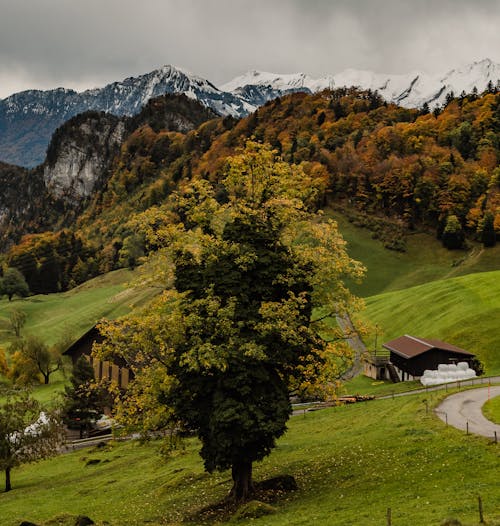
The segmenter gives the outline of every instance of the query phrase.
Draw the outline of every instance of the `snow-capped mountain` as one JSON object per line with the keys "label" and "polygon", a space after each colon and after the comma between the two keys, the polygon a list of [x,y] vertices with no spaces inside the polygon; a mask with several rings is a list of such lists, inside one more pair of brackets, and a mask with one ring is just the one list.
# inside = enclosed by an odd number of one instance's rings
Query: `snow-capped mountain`
{"label": "snow-capped mountain", "polygon": [[30,90],[15,94],[0,101],[0,159],[6,162],[26,166],[34,166],[42,162],[51,136],[55,129],[75,115],[90,110],[103,111],[119,116],[137,114],[150,98],[169,93],[182,93],[190,98],[195,99],[219,114],[240,117],[255,109],[239,97],[220,90],[208,81],[172,66],[166,66],[141,76],[128,78],[120,82],[115,82],[104,87],[84,91],[80,93],[62,88],[46,91]]}
{"label": "snow-capped mountain", "polygon": [[268,101],[283,95],[299,91],[312,93],[326,89],[356,86],[362,89],[377,90],[385,100],[407,107],[421,107],[427,102],[431,108],[444,103],[448,94],[470,93],[476,87],[479,93],[485,90],[490,81],[494,86],[500,78],[500,65],[486,59],[440,75],[430,75],[418,72],[399,75],[378,73],[349,69],[334,75],[329,75],[315,79],[305,73],[291,74],[278,74],[256,71],[252,71],[236,78],[218,88],[209,81],[172,66],[166,66],[143,75],[79,93],[62,88],[47,91],[31,90],[18,93],[0,101],[0,161],[31,167],[42,162],[52,133],[71,117],[88,110],[104,111],[119,116],[137,114],[150,98],[169,93],[183,93],[210,108],[220,115],[245,116]]}
{"label": "snow-capped mountain", "polygon": [[475,87],[480,93],[486,89],[489,82],[495,85],[500,78],[500,65],[486,59],[439,75],[433,75],[417,72],[399,75],[378,73],[349,69],[337,74],[315,79],[303,73],[291,74],[276,74],[267,72],[251,71],[220,86],[221,90],[230,92],[242,98],[250,105],[258,105],[260,100],[268,100],[277,94],[282,95],[295,91],[315,92],[327,89],[356,86],[362,89],[377,90],[385,100],[399,104],[405,107],[420,107],[427,103],[432,107],[442,105],[449,93],[460,94],[464,91],[470,94]]}

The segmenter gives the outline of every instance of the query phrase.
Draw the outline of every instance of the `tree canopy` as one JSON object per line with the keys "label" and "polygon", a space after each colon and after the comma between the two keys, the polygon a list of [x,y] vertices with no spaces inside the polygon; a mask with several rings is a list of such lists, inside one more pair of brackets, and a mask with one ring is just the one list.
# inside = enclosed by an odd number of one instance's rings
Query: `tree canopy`
{"label": "tree canopy", "polygon": [[0,279],[0,295],[7,295],[10,302],[14,296],[24,297],[30,294],[29,287],[22,273],[17,268],[7,268],[2,279]]}
{"label": "tree canopy", "polygon": [[41,374],[44,384],[49,384],[50,375],[61,369],[63,365],[60,346],[62,343],[53,346],[49,348],[42,340],[29,334],[26,338],[19,338],[13,342],[11,346],[12,356],[12,368],[10,373],[15,382],[21,384],[32,384]]}
{"label": "tree canopy", "polygon": [[62,429],[56,415],[52,413],[42,412],[40,404],[24,391],[22,392],[7,393],[5,400],[0,406],[0,469],[5,471],[5,491],[11,491],[11,470],[17,466],[51,456],[57,453],[58,447],[62,442],[63,436]]}
{"label": "tree canopy", "polygon": [[[267,456],[286,429],[286,423],[291,413],[290,393],[320,388],[332,388],[339,373],[339,351],[329,341],[339,336],[324,323],[329,315],[342,314],[358,305],[343,283],[344,277],[359,278],[363,271],[361,265],[349,258],[335,223],[312,213],[319,189],[300,168],[280,161],[269,147],[249,141],[244,151],[228,160],[224,178],[217,187],[205,181],[194,181],[171,199],[170,209],[182,220],[181,226],[165,225],[160,235],[157,220],[154,232],[145,232],[146,238],[162,239],[166,246],[163,264],[172,270],[164,275],[170,277],[172,288],[139,318],[103,324],[102,331],[107,339],[98,352],[120,354],[136,370],[135,388],[128,396],[139,397],[132,420],[143,425],[149,412],[144,402],[146,393],[155,392],[157,422],[174,420],[195,431],[202,442],[201,454],[207,471],[232,469],[233,483],[232,498],[245,500],[252,491],[252,463]],[[152,381],[151,365],[161,368],[163,379]],[[152,222],[143,219],[146,230]]]}
{"label": "tree canopy", "polygon": [[104,408],[109,401],[106,391],[95,383],[95,378],[94,371],[90,363],[86,360],[84,356],[81,356],[74,365],[69,384],[65,388],[63,395],[63,419],[68,426],[78,426],[81,439],[86,431],[87,435],[91,424],[104,412]]}

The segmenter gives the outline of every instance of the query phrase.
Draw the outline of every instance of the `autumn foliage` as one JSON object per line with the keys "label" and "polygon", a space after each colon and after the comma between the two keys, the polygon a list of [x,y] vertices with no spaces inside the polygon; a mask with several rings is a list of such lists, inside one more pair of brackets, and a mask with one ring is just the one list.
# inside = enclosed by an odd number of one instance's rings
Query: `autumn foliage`
{"label": "autumn foliage", "polygon": [[487,246],[494,245],[500,232],[500,95],[492,89],[480,96],[476,94],[448,99],[446,106],[431,113],[426,110],[408,109],[384,102],[375,92],[344,88],[310,95],[298,93],[268,102],[251,115],[238,121],[229,117],[212,119],[185,133],[165,131],[155,113],[155,104],[148,105],[150,118],[130,134],[113,162],[105,188],[96,194],[70,231],[27,236],[9,253],[9,265],[18,267],[28,278],[31,291],[38,292],[63,290],[97,274],[125,266],[134,267],[154,248],[133,226],[137,218],[154,207],[162,207],[169,198],[192,180],[207,180],[223,193],[221,184],[227,160],[250,139],[269,145],[285,163],[299,167],[304,176],[303,184],[316,188],[314,207],[318,210],[327,204],[339,209],[358,223],[373,230],[388,249],[405,250],[404,233],[417,229],[432,232],[440,239],[451,218],[455,218],[465,239],[475,239]]}

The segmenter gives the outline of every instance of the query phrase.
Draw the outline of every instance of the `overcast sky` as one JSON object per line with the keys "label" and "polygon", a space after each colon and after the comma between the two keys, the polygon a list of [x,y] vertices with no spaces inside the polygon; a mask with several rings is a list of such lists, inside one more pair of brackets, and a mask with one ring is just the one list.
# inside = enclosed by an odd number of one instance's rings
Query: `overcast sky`
{"label": "overcast sky", "polygon": [[252,69],[286,73],[302,71],[316,77],[337,73],[347,68],[364,69],[388,73],[404,73],[415,70],[444,73],[452,68],[485,58],[500,62],[500,0],[139,0],[0,0],[0,98],[21,90],[31,88],[45,89],[61,86],[79,89],[104,85],[109,82],[150,71],[164,64],[177,65],[219,84]]}

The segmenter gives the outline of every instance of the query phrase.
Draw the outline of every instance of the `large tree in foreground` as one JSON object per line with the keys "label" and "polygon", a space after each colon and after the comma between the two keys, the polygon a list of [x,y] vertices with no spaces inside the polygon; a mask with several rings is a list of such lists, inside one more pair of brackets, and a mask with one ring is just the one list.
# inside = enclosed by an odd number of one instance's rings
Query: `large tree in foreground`
{"label": "large tree in foreground", "polygon": [[[231,469],[233,481],[231,496],[237,500],[245,500],[252,493],[252,464],[268,455],[286,429],[286,423],[291,413],[290,392],[308,388],[315,384],[330,386],[336,376],[336,352],[324,337],[329,333],[322,322],[330,315],[343,313],[353,305],[354,300],[342,282],[345,277],[359,277],[363,269],[346,255],[344,243],[333,222],[324,221],[310,212],[317,194],[316,181],[309,179],[301,169],[276,160],[273,153],[264,146],[250,142],[243,153],[229,160],[226,176],[215,193],[208,184],[198,181],[179,195],[174,208],[183,220],[184,232],[169,239],[175,292],[167,294],[142,318],[103,326],[109,342],[102,348],[118,352],[137,368],[136,382],[141,382],[143,365],[149,382],[152,361],[162,367],[166,377],[157,398],[169,409],[171,416],[197,432],[202,444],[201,454],[207,471]],[[174,229],[165,228],[165,240]],[[314,307],[322,307],[315,319]]]}
{"label": "large tree in foreground", "polygon": [[0,405],[0,469],[5,472],[5,491],[11,491],[11,473],[12,469],[23,464],[39,460],[56,454],[63,440],[64,436],[57,415],[52,413],[42,412],[40,404],[25,392],[4,393],[4,400]]}

